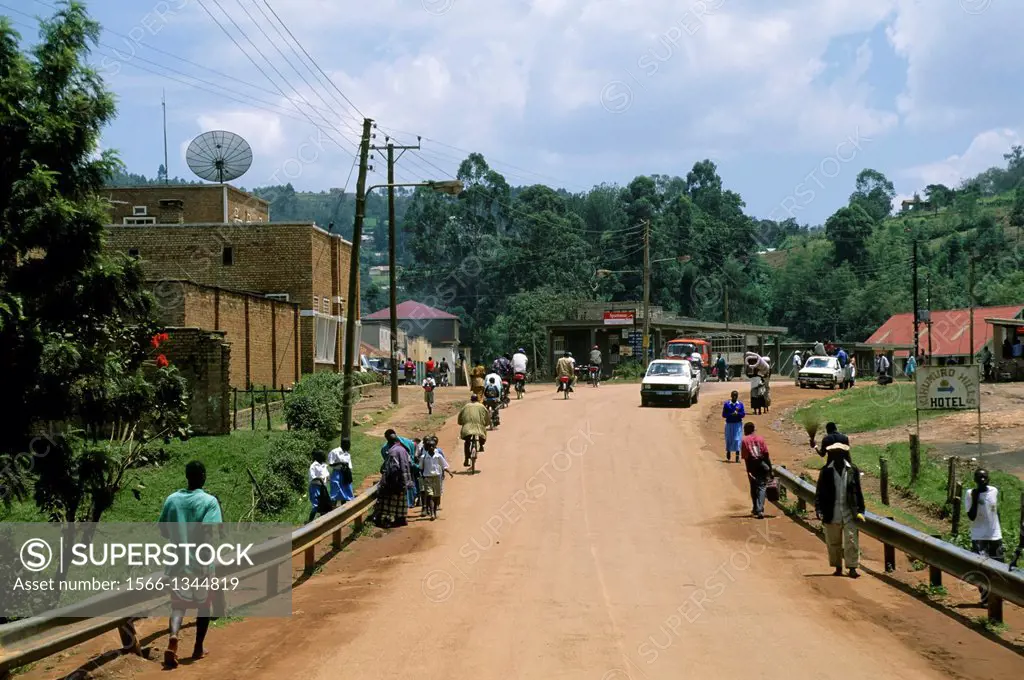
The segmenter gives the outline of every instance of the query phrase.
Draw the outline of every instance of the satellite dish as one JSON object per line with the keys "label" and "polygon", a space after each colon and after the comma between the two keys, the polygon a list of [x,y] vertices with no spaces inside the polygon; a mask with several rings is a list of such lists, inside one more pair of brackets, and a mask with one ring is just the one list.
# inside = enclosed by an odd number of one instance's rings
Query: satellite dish
{"label": "satellite dish", "polygon": [[251,166],[253,158],[251,147],[241,136],[230,132],[218,130],[204,133],[196,137],[187,148],[186,159],[188,166],[200,178],[221,183],[241,177]]}

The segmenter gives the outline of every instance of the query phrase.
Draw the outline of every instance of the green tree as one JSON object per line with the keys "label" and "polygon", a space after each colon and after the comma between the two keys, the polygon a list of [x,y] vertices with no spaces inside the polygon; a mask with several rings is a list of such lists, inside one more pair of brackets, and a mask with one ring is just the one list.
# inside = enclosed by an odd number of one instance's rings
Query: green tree
{"label": "green tree", "polygon": [[896,194],[893,184],[881,172],[871,169],[864,169],[858,175],[856,179],[855,191],[851,195],[849,201],[851,205],[860,205],[874,221],[879,221],[890,215],[892,211],[892,203],[895,198]]}
{"label": "green tree", "polygon": [[4,415],[4,433],[0,436],[1,490],[5,502],[25,495],[34,479],[36,503],[54,520],[96,520],[111,506],[131,467],[146,462],[148,442],[184,433],[187,404],[184,382],[172,368],[153,362],[151,303],[134,260],[102,253],[102,235],[108,212],[100,191],[119,163],[111,150],[95,155],[102,127],[114,118],[114,100],[86,59],[101,30],[78,2],[69,2],[41,24],[40,39],[27,55],[19,50],[19,39],[6,18],[0,17],[0,99],[6,103],[0,111],[0,256],[0,371],[5,387],[0,393],[0,410]]}
{"label": "green tree", "polygon": [[828,218],[825,225],[825,234],[834,246],[834,257],[837,265],[848,262],[855,267],[863,266],[866,262],[867,256],[867,242],[873,231],[874,221],[859,203],[855,203],[849,206],[841,208]]}

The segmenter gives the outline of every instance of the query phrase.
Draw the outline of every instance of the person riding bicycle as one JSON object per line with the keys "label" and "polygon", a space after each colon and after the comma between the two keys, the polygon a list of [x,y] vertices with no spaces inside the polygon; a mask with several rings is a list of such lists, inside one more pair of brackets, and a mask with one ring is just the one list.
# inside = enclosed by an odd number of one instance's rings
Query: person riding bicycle
{"label": "person riding bicycle", "polygon": [[569,389],[571,392],[576,381],[575,366],[575,362],[571,352],[567,351],[563,355],[558,361],[556,365],[556,376],[559,380],[563,377],[567,376],[570,378],[569,383]]}
{"label": "person riding bicycle", "polygon": [[483,452],[487,436],[487,430],[490,420],[490,416],[486,408],[481,404],[477,395],[473,394],[470,401],[462,409],[458,417],[458,423],[461,427],[460,437],[464,442],[464,466],[468,467],[470,463],[470,449],[472,437],[477,437],[479,444],[479,452]]}
{"label": "person riding bicycle", "polygon": [[598,345],[596,345],[591,349],[589,358],[591,367],[597,367],[599,376],[601,371],[602,361],[602,355]]}

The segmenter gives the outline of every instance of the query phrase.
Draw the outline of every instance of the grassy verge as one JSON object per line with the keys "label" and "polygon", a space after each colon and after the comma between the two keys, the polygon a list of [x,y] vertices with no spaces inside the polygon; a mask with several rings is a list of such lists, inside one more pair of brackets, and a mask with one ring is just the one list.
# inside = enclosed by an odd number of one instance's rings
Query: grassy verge
{"label": "grassy verge", "polygon": [[[830,421],[838,423],[841,432],[852,433],[891,428],[915,422],[915,392],[912,384],[908,382],[899,382],[884,386],[873,385],[839,392],[830,397],[817,400],[796,410],[794,416],[798,423],[809,419],[816,420],[823,425]],[[943,413],[938,411],[921,412],[921,419],[931,418]]]}
{"label": "grassy verge", "polygon": [[[879,457],[884,456],[888,462],[891,489],[908,492],[939,515],[946,516],[951,510],[947,503],[947,466],[926,455],[922,455],[920,473],[917,480],[911,483],[909,445],[905,443],[894,443],[884,447],[871,445],[852,447],[851,454],[855,463],[862,471],[880,477]],[[1016,476],[996,471],[991,471],[991,484],[999,489],[1000,494],[999,511],[1005,546],[1009,556],[1017,546],[1020,534],[1020,500],[1024,485]],[[961,519],[961,530],[959,536],[949,538],[962,547],[969,548],[969,521],[963,512]],[[883,512],[894,516],[896,520],[922,530],[922,526],[909,521],[913,516],[902,511],[897,515],[896,508],[881,506]],[[965,491],[973,486],[973,481],[960,479],[964,482]]]}
{"label": "grassy verge", "polygon": [[[102,519],[108,522],[152,522],[158,518],[164,499],[171,493],[185,486],[184,467],[190,460],[201,460],[207,468],[207,490],[218,497],[221,503],[225,521],[237,521],[247,514],[251,505],[251,486],[246,470],[247,466],[256,472],[255,463],[267,454],[275,439],[288,436],[284,431],[236,431],[229,435],[210,437],[198,437],[185,441],[175,441],[164,447],[169,457],[164,464],[129,471],[127,484]],[[380,466],[380,438],[354,432],[352,456],[355,488],[367,475],[376,473]],[[307,495],[295,493],[281,513],[263,520],[299,524],[305,522],[309,509]],[[30,499],[0,510],[0,521],[47,521]],[[134,497],[130,490],[139,482],[143,485],[138,499]]]}

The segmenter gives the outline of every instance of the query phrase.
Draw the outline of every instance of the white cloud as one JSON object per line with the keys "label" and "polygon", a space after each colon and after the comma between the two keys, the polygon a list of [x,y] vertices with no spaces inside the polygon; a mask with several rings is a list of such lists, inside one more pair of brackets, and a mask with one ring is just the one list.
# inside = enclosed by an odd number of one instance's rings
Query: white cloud
{"label": "white cloud", "polygon": [[[1013,0],[950,0],[936,4],[913,0],[502,0],[379,0],[366,8],[325,0],[293,0],[273,4],[295,35],[361,111],[375,119],[383,130],[412,131],[552,176],[575,188],[602,180],[628,181],[627,172],[683,173],[707,153],[716,161],[761,157],[748,176],[772,174],[780,186],[791,186],[850,136],[878,141],[857,161],[904,179],[911,194],[917,182],[957,180],[998,162],[1010,143],[1004,128],[1019,125],[1024,96],[1016,66],[1024,57],[1024,41],[1018,40],[1020,6]],[[211,98],[200,92],[187,116],[200,130],[219,126],[246,135],[256,152],[253,177],[270,176],[314,131],[307,123]],[[277,91],[197,5],[192,5],[150,42]],[[424,142],[428,159],[409,153],[399,163],[399,178],[411,180],[453,171],[465,152]],[[344,184],[353,157],[333,150],[301,176],[303,189]],[[343,123],[333,135],[352,150],[362,116],[326,88],[320,90]],[[762,181],[739,188],[751,204],[777,204]],[[274,49],[262,49],[319,109],[326,108],[289,69]],[[514,182],[536,181],[537,177],[494,163]],[[234,4],[226,7],[256,40],[260,36]],[[837,179],[830,188],[841,203],[852,184]],[[942,157],[955,151],[957,155],[900,172],[910,162]],[[832,195],[815,203],[814,211],[830,212]],[[282,102],[280,95],[252,91],[263,100]],[[966,150],[955,147],[985,129]]]}
{"label": "white cloud", "polygon": [[904,170],[901,175],[916,182],[919,189],[929,184],[943,184],[950,187],[956,187],[962,180],[976,175],[993,166],[1005,167],[1003,156],[1013,145],[1021,143],[1021,136],[1017,131],[1009,129],[998,129],[987,131],[977,135],[962,154],[954,154],[943,160],[921,165]]}

